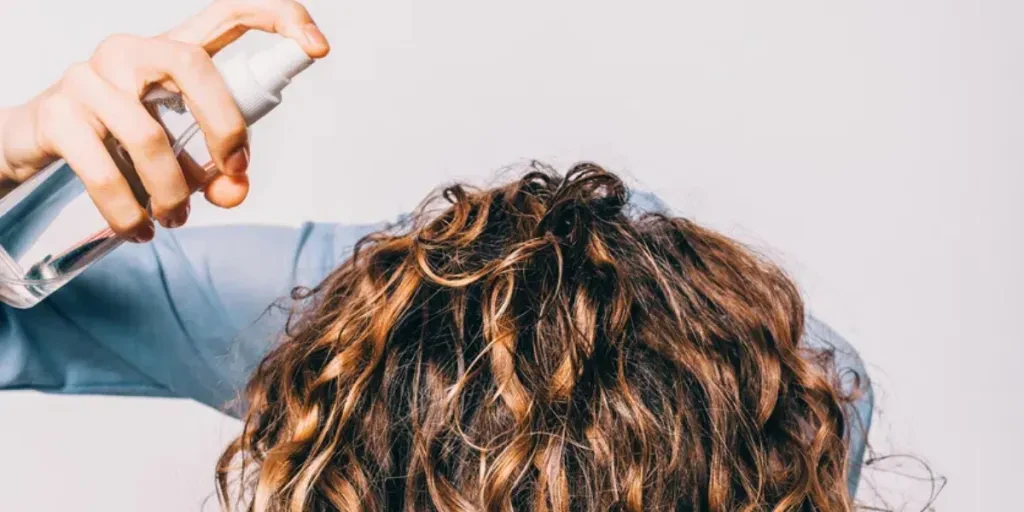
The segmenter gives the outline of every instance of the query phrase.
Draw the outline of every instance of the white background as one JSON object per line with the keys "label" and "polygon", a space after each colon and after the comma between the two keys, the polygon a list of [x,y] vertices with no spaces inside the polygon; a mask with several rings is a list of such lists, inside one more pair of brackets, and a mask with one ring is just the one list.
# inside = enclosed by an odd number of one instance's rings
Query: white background
{"label": "white background", "polygon": [[[562,166],[587,158],[628,174],[686,214],[764,248],[795,275],[813,309],[859,347],[879,386],[882,415],[872,438],[882,448],[922,455],[951,482],[938,503],[939,510],[1014,510],[1024,472],[1024,407],[1019,390],[1024,244],[1022,222],[1024,107],[1024,3],[1018,0],[698,1],[482,0],[311,1],[307,3],[335,47],[331,56],[298,78],[286,93],[285,105],[255,127],[252,157],[253,192],[245,206],[228,212],[198,207],[192,224],[242,222],[296,223],[306,219],[372,222],[409,208],[440,182],[458,177],[484,181],[505,164],[536,156]],[[212,490],[212,463],[238,425],[199,405],[173,400],[52,397],[27,392],[0,394],[0,510],[196,511]],[[158,33],[200,8],[202,1],[78,0],[0,0],[0,105],[23,101],[56,79],[69,62],[85,58],[106,33]],[[262,47],[269,39],[247,36],[241,46]]]}

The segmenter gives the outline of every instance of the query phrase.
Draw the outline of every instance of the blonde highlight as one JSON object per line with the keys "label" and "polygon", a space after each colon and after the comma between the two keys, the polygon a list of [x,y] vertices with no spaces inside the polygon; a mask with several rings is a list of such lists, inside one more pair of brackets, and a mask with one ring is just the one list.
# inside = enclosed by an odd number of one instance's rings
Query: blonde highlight
{"label": "blonde highlight", "polygon": [[628,189],[618,177],[592,164],[579,164],[563,177],[541,165],[505,186],[480,191],[455,184],[437,196],[446,206],[433,212],[429,203],[405,224],[364,236],[348,259],[316,288],[299,296],[309,302],[280,344],[263,360],[246,390],[248,409],[242,434],[227,448],[218,465],[218,492],[225,507],[262,512],[350,510],[531,511],[676,510],[741,511],[845,511],[853,509],[847,486],[846,405],[854,398],[843,394],[829,353],[803,345],[804,311],[797,289],[781,270],[726,236],[661,212],[632,212]]}

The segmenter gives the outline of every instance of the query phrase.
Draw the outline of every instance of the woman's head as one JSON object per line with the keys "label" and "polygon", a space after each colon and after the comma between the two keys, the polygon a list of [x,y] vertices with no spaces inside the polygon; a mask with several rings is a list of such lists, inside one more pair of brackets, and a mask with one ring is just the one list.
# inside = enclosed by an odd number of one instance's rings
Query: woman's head
{"label": "woman's head", "polygon": [[[311,292],[285,339],[262,363],[246,391],[250,409],[243,433],[224,454],[219,470],[222,497],[260,510],[532,510],[536,511],[673,510],[849,510],[842,396],[828,353],[813,351],[801,344],[804,314],[797,290],[781,271],[732,240],[679,217],[631,210],[628,190],[617,176],[585,163],[563,177],[540,167],[503,186],[480,191],[453,185],[424,207],[404,225],[364,237],[351,257]],[[233,500],[231,474],[244,492]]]}

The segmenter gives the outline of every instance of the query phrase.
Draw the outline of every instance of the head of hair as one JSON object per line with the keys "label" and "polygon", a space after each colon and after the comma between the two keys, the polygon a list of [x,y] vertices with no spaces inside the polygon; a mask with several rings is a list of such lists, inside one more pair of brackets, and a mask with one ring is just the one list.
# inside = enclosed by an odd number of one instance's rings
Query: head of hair
{"label": "head of hair", "polygon": [[842,392],[828,355],[801,344],[805,316],[796,287],[779,268],[727,237],[667,213],[635,211],[623,180],[593,164],[579,164],[563,177],[540,164],[503,186],[480,190],[458,185],[446,187],[405,223],[363,237],[347,260],[315,288],[298,295],[305,305],[290,324],[284,339],[262,362],[245,391],[248,410],[243,431],[218,462],[218,484],[223,504],[258,511],[340,510],[717,511],[850,511]]}

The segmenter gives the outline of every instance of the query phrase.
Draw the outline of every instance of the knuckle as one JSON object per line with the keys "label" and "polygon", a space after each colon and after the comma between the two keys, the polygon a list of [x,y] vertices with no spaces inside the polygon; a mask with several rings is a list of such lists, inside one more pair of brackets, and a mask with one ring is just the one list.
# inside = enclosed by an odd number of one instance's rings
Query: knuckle
{"label": "knuckle", "polygon": [[89,178],[87,184],[91,187],[95,196],[105,198],[110,198],[115,196],[121,192],[120,175],[113,173],[106,173]]}
{"label": "knuckle", "polygon": [[279,0],[282,4],[283,2],[285,11],[292,19],[300,20],[309,19],[309,14],[306,8],[301,4],[297,2],[289,0]]}
{"label": "knuckle", "polygon": [[291,0],[259,0],[255,3],[260,7],[267,8],[286,8],[290,4],[296,3]]}
{"label": "knuckle", "polygon": [[163,207],[169,210],[173,210],[184,205],[189,202],[189,195],[186,193],[177,193],[173,194],[170,194],[166,197],[162,198],[161,202]]}
{"label": "knuckle", "polygon": [[207,67],[211,61],[209,54],[200,46],[181,43],[175,45],[175,51],[177,58],[178,64],[185,69],[199,69]]}
{"label": "knuckle", "polygon": [[114,214],[108,219],[108,223],[112,230],[119,235],[126,235],[131,234],[146,221],[145,215],[141,211],[141,209],[136,209],[136,211],[125,211]]}
{"label": "knuckle", "polygon": [[140,157],[144,159],[152,159],[156,157],[164,150],[169,148],[168,138],[162,127],[158,123],[151,121],[146,122],[142,122],[132,129],[130,133],[122,143],[130,149],[130,152],[135,152]]}
{"label": "knuckle", "polygon": [[80,88],[90,76],[91,72],[91,67],[86,63],[80,61],[69,66],[65,71],[61,79],[62,85],[72,88]]}
{"label": "knuckle", "polygon": [[49,96],[40,102],[36,113],[41,128],[45,131],[53,129],[68,121],[72,116],[76,115],[78,110],[73,100],[66,95],[61,93],[57,93]]}
{"label": "knuckle", "polygon": [[211,149],[220,152],[225,152],[233,150],[246,140],[247,136],[246,128],[244,122],[240,119],[233,119],[238,116],[233,116],[215,125],[208,127]]}
{"label": "knuckle", "polygon": [[165,193],[160,195],[154,195],[151,199],[151,207],[153,216],[158,218],[163,217],[175,211],[188,202],[189,198],[188,194]]}
{"label": "knuckle", "polygon": [[276,24],[298,22],[309,19],[309,14],[307,9],[299,2],[292,0],[257,0],[255,7],[251,2],[246,8],[251,9],[254,7],[268,11],[272,16],[276,18]]}
{"label": "knuckle", "polygon": [[121,54],[127,48],[132,37],[124,34],[114,34],[106,37],[100,42],[95,51],[93,57],[100,59]]}

